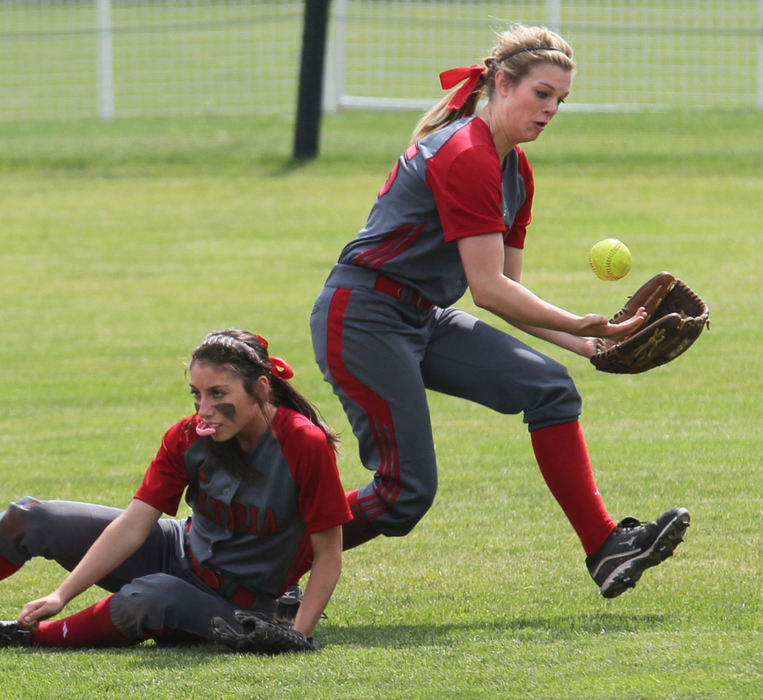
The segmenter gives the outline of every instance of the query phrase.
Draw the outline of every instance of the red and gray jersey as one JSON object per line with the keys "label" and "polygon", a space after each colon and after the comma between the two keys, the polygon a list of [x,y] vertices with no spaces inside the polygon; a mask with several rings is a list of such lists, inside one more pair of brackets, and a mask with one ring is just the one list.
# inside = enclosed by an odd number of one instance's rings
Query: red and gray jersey
{"label": "red and gray jersey", "polygon": [[503,233],[506,245],[522,249],[531,214],[532,197],[534,189],[532,171],[523,151],[518,146],[501,162],[496,151],[489,128],[482,119],[473,116],[458,120],[434,132],[411,146],[400,156],[376,199],[365,226],[340,254],[339,262],[371,269],[413,288],[424,298],[440,306],[449,306],[465,293],[467,285],[456,242],[459,238],[497,232]]}
{"label": "red and gray jersey", "polygon": [[199,563],[252,590],[276,596],[294,579],[295,568],[301,565],[310,546],[309,535],[348,522],[351,516],[338,472],[334,453],[324,433],[305,416],[281,405],[273,419],[271,428],[248,458],[253,477],[242,479],[231,474],[221,463],[223,451],[208,437],[199,437],[195,430],[199,417],[195,415],[184,418],[167,431],[135,497],[170,515],[176,515],[184,490],[192,512],[189,545]]}

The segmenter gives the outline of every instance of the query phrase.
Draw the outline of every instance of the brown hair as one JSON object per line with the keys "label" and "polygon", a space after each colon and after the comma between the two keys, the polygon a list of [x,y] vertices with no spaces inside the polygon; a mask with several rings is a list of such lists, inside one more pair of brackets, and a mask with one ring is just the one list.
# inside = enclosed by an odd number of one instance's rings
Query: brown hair
{"label": "brown hair", "polygon": [[268,354],[267,343],[264,339],[247,331],[237,328],[210,332],[192,354],[188,370],[197,362],[228,368],[240,376],[245,391],[260,401],[254,389],[257,379],[262,376],[268,377],[270,385],[270,395],[268,400],[275,405],[283,405],[305,416],[323,431],[333,449],[337,449],[338,437],[328,426],[322,418],[316,408],[285,379],[273,370],[273,364]]}
{"label": "brown hair", "polygon": [[568,43],[559,35],[544,27],[530,27],[518,24],[499,35],[499,40],[489,56],[483,59],[485,70],[463,106],[457,109],[447,108],[449,103],[459,88],[455,88],[444,97],[420,119],[412,134],[411,143],[415,143],[429,134],[460,118],[474,114],[478,103],[484,92],[489,100],[492,96],[495,85],[495,75],[500,70],[515,84],[519,83],[533,67],[541,63],[551,63],[571,72],[575,70],[572,50]]}

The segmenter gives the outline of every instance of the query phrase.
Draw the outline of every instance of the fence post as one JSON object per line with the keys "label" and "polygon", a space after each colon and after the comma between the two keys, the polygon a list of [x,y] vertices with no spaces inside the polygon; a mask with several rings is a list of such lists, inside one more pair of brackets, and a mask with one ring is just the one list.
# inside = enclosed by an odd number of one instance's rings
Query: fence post
{"label": "fence post", "polygon": [[759,0],[759,6],[758,29],[759,44],[758,47],[758,86],[757,103],[759,109],[763,109],[763,0]]}
{"label": "fence post", "polygon": [[324,85],[323,106],[324,112],[337,112],[341,107],[341,99],[345,91],[346,36],[347,14],[347,6],[348,0],[334,0],[332,12],[333,18],[332,26],[333,30],[332,40],[327,47]]}
{"label": "fence post", "polygon": [[547,24],[548,28],[557,33],[561,33],[561,8],[562,0],[547,0]]}
{"label": "fence post", "polygon": [[296,159],[312,158],[317,156],[322,109],[323,75],[324,70],[329,0],[305,0],[304,24],[300,68],[297,113],[293,154]]}
{"label": "fence post", "polygon": [[111,0],[96,0],[97,53],[97,88],[98,116],[103,119],[110,119],[114,117],[113,61],[111,23]]}

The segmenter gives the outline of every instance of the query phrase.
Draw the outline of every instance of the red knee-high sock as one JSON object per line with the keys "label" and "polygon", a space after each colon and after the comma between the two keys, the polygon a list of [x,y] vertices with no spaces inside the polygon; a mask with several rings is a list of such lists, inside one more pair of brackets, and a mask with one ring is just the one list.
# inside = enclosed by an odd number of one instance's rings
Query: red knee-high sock
{"label": "red knee-high sock", "polygon": [[542,474],[550,490],[560,505],[579,537],[587,556],[596,551],[616,526],[606,509],[595,482],[587,449],[579,421],[574,421],[533,431],[531,437],[534,452]]}
{"label": "red knee-high sock", "polygon": [[15,573],[22,568],[23,564],[17,564],[8,560],[0,555],[0,580],[2,580],[9,577]]}
{"label": "red knee-high sock", "polygon": [[60,620],[40,622],[38,627],[33,633],[32,637],[34,645],[48,647],[107,647],[126,646],[134,643],[117,630],[112,621],[110,614],[110,601],[113,596],[109,596],[94,605],[80,612]]}

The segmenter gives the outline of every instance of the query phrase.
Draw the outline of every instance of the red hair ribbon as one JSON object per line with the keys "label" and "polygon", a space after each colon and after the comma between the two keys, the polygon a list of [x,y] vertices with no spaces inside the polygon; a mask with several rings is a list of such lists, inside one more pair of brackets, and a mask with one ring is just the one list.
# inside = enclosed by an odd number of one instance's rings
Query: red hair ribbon
{"label": "red hair ribbon", "polygon": [[463,107],[468,98],[476,87],[486,68],[484,65],[475,64],[471,66],[467,66],[451,69],[440,73],[440,80],[442,88],[446,90],[453,88],[459,83],[466,80],[464,84],[455,94],[447,105],[447,109],[459,109]]}
{"label": "red hair ribbon", "polygon": [[262,344],[267,351],[268,348],[268,341],[264,338],[262,336],[258,335],[255,334],[254,336],[256,340]]}
{"label": "red hair ribbon", "polygon": [[277,376],[285,380],[289,380],[294,376],[294,372],[287,362],[282,358],[275,356],[270,356],[269,361],[272,373]]}

